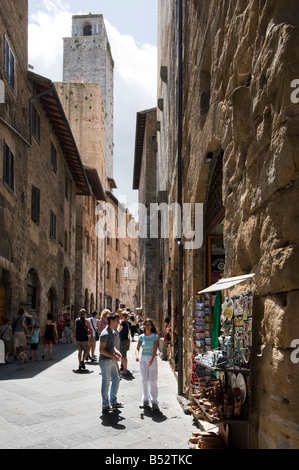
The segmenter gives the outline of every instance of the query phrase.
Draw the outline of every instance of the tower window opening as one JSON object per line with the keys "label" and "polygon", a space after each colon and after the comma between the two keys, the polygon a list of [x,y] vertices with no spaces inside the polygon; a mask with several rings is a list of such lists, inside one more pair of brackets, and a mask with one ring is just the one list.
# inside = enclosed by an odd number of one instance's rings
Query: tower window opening
{"label": "tower window opening", "polygon": [[89,24],[88,24],[84,26],[83,31],[83,36],[91,36],[92,34],[92,26]]}

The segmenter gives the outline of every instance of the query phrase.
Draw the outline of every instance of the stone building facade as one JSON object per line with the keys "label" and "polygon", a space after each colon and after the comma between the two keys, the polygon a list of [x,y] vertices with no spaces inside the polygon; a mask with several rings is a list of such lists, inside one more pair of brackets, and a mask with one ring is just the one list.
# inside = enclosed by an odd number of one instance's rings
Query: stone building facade
{"label": "stone building facade", "polygon": [[74,260],[75,246],[76,196],[90,195],[89,183],[78,151],[53,83],[49,80],[28,71],[27,31],[28,27],[28,1],[18,0],[12,3],[5,0],[0,5],[0,26],[1,32],[0,51],[4,66],[0,72],[0,76],[5,88],[5,100],[0,106],[0,134],[2,149],[0,164],[1,183],[0,188],[1,205],[0,258],[1,318],[4,314],[10,321],[21,307],[37,315],[40,321],[45,320],[47,312],[52,312],[56,318],[65,306],[73,307],[74,301],[75,264]]}
{"label": "stone building facade", "polygon": [[129,308],[134,312],[138,306],[139,301],[138,282],[138,239],[128,236],[128,231],[131,224],[136,224],[134,219],[123,204],[121,204],[111,191],[106,191],[106,204],[105,208],[106,222],[105,238],[106,246],[105,259],[106,263],[105,278],[105,307],[112,311],[119,309]]}
{"label": "stone building facade", "polygon": [[[89,14],[72,16],[72,37],[64,39],[63,83],[56,83],[57,89],[81,154],[88,178],[93,172],[93,198],[78,201],[77,208],[76,285],[76,305],[78,310],[85,305],[90,311],[93,304],[99,311],[106,307],[113,311],[121,304],[134,307],[136,300],[136,291],[137,281],[133,282],[124,278],[123,269],[127,259],[127,248],[126,235],[118,239],[114,228],[109,231],[109,223],[118,225],[113,216],[117,215],[119,204],[112,191],[117,188],[113,176],[113,123],[114,85],[113,80],[114,64],[102,15]],[[104,213],[106,218],[102,234],[96,231]],[[134,265],[130,262],[130,269],[134,271]]]}
{"label": "stone building facade", "polygon": [[138,203],[142,209],[139,212],[140,237],[139,240],[139,267],[138,272],[140,295],[140,307],[143,318],[152,318],[160,334],[162,329],[162,308],[163,304],[162,287],[160,280],[160,271],[161,267],[160,256],[160,238],[151,236],[151,228],[155,222],[155,216],[158,231],[159,219],[158,211],[154,211],[153,206],[158,200],[156,185],[156,178],[157,170],[156,166],[157,152],[157,110],[154,108],[138,112],[136,121],[136,136],[134,166],[133,183],[133,189],[138,191]]}
{"label": "stone building facade", "polygon": [[[106,178],[113,177],[113,142],[114,116],[113,112],[114,104],[114,64],[104,21],[103,15],[93,14],[86,15],[76,15],[72,17],[72,36],[69,38],[64,38],[63,75],[63,82],[69,82],[78,80],[91,84],[100,84],[102,92],[103,102],[102,108],[105,116],[105,128],[106,144],[105,153],[106,157],[105,164],[105,174]],[[108,186],[103,189],[107,190]]]}
{"label": "stone building facade", "polygon": [[[164,311],[167,311],[170,290],[172,319],[182,323],[182,354],[181,371],[184,393],[190,393],[190,375],[192,368],[193,300],[196,293],[211,284],[214,274],[211,264],[211,253],[214,248],[225,261],[224,276],[229,277],[255,272],[255,302],[252,365],[252,409],[250,426],[251,448],[299,448],[298,417],[298,365],[292,361],[293,341],[299,334],[297,309],[299,295],[297,269],[299,252],[298,207],[299,176],[298,143],[298,105],[291,97],[291,83],[298,78],[297,56],[299,33],[298,5],[296,1],[201,1],[193,0],[175,3],[168,0],[159,0],[159,65],[161,72],[157,98],[164,104],[157,109],[160,132],[158,136],[158,191],[167,191],[168,202],[178,201],[178,188],[181,189],[182,202],[203,204],[203,246],[195,250],[183,250],[183,259],[180,273],[178,248],[172,238],[165,250],[163,281],[164,289]],[[179,302],[179,277],[182,273],[182,311]],[[167,273],[167,259],[172,266]]]}
{"label": "stone building facade", "polygon": [[75,294],[75,309],[77,314],[81,308],[85,308],[90,313],[95,310],[101,311],[104,306],[104,283],[105,251],[105,242],[102,238],[98,238],[96,233],[97,215],[97,205],[106,200],[104,188],[105,184],[105,144],[106,140],[105,127],[105,115],[101,88],[99,84],[73,82],[69,83],[55,83],[58,93],[81,155],[92,192],[92,196],[83,198],[78,197],[76,202],[77,206],[76,229],[76,271]]}

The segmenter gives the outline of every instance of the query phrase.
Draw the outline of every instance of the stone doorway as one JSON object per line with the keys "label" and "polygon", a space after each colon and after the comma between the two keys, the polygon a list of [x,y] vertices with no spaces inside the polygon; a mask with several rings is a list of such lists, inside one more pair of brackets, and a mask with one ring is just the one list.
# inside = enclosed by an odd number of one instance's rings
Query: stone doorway
{"label": "stone doorway", "polygon": [[204,222],[206,241],[206,285],[210,285],[218,281],[222,276],[224,272],[225,262],[225,251],[223,237],[223,231],[225,215],[225,210],[223,206],[222,197],[223,171],[223,151],[220,146],[217,151],[208,153],[211,160],[210,165],[209,184],[206,198],[204,211],[205,217]]}
{"label": "stone doorway", "polygon": [[53,315],[55,321],[56,321],[58,317],[57,304],[57,294],[55,289],[51,287],[48,293],[48,313],[54,314]]}
{"label": "stone doorway", "polygon": [[27,278],[27,305],[29,309],[34,309],[34,310],[39,308],[38,304],[39,290],[39,283],[38,276],[35,270],[31,269],[28,273]]}

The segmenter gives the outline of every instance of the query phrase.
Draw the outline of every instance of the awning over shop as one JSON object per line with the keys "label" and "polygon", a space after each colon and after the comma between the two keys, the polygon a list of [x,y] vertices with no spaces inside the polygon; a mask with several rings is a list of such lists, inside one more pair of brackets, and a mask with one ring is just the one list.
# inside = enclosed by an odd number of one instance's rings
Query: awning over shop
{"label": "awning over shop", "polygon": [[221,279],[214,284],[203,290],[197,293],[200,294],[209,293],[227,289],[232,287],[247,280],[251,279],[255,276],[255,272],[250,274],[245,275],[229,278]]}

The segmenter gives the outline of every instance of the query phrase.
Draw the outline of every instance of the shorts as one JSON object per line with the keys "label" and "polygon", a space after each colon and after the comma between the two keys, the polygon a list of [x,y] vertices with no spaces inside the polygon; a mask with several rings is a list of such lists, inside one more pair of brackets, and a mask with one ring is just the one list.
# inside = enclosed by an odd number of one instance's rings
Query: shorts
{"label": "shorts", "polygon": [[13,344],[12,340],[3,340],[5,345],[5,353],[9,353],[10,354],[13,350]]}
{"label": "shorts", "polygon": [[26,336],[24,332],[15,332],[14,335],[14,346],[15,348],[22,347],[27,347]]}
{"label": "shorts", "polygon": [[84,352],[88,351],[89,347],[89,342],[87,341],[76,341],[76,345],[78,350],[80,351],[84,351]]}
{"label": "shorts", "polygon": [[38,343],[31,343],[30,346],[30,350],[34,351],[32,350],[38,350]]}
{"label": "shorts", "polygon": [[128,339],[126,340],[121,340],[120,343],[120,348],[119,350],[123,358],[124,357],[125,359],[128,350],[129,348],[130,340]]}

